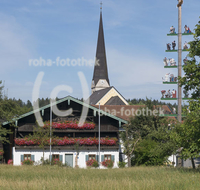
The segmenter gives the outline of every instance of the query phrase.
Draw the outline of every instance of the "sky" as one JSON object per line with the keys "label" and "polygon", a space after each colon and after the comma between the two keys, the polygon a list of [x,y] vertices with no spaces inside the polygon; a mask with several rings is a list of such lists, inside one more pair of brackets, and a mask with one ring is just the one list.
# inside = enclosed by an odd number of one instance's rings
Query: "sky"
{"label": "sky", "polygon": [[[19,0],[13,1],[9,0],[0,0],[0,79],[4,82],[5,88],[5,93],[9,98],[22,99],[23,101],[32,100],[32,95],[35,84],[39,89],[38,97],[43,98],[50,97],[50,95],[55,88],[61,85],[69,86],[71,90],[58,92],[58,97],[61,98],[68,95],[78,98],[83,98],[82,85],[78,73],[82,73],[87,82],[86,88],[90,89],[93,73],[96,50],[98,32],[100,13],[100,1],[94,0]],[[178,41],[178,37],[170,37],[166,35],[172,25],[178,30],[178,17],[177,0],[171,0],[166,1],[156,0],[152,1],[146,0],[127,0],[125,1],[115,0],[102,1],[103,5],[102,11],[105,42],[108,68],[110,84],[116,88],[126,99],[141,98],[150,98],[160,100],[161,94],[161,90],[176,89],[178,85],[166,85],[162,84],[162,78],[167,73],[171,73],[177,76],[177,69],[164,69],[163,57],[173,58],[177,61],[177,53],[166,53],[166,43],[170,43],[175,40]],[[185,24],[193,31],[199,20],[199,14],[200,0],[184,0],[182,8],[182,32]],[[42,72],[41,87],[35,81]],[[194,38],[191,36],[183,37],[182,42],[189,41]],[[183,58],[188,54],[184,52]]]}

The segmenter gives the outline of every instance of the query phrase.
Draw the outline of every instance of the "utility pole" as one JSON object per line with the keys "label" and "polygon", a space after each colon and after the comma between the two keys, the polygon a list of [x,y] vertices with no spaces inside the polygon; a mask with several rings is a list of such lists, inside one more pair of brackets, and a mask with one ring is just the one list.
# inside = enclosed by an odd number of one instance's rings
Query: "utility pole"
{"label": "utility pole", "polygon": [[[178,0],[179,2],[177,6],[178,8],[178,77],[182,77],[182,30],[181,32],[182,24],[182,8],[183,0]],[[178,121],[181,122],[182,120],[182,114],[181,116],[182,112],[182,86],[181,88],[179,82],[178,84]]]}
{"label": "utility pole", "polygon": [[99,124],[99,170],[100,168],[100,102],[99,105],[99,120],[98,118],[99,122],[98,121]]}
{"label": "utility pole", "polygon": [[50,98],[50,164],[51,166],[52,158],[52,149],[51,144],[52,138],[51,140],[52,133],[51,135],[52,131],[51,132],[52,128],[52,101]]}

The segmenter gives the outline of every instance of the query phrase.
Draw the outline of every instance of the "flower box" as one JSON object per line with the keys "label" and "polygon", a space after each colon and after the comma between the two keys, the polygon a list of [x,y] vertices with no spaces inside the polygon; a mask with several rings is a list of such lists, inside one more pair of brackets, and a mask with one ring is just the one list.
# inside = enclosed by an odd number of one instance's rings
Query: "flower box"
{"label": "flower box", "polygon": [[[94,137],[84,138],[73,138],[65,137],[61,138],[52,138],[51,146],[63,146],[74,145],[78,143],[80,146],[83,145],[89,146],[98,145],[99,143],[99,142],[98,138]],[[40,145],[41,141],[40,139],[31,139],[31,137],[27,138],[27,137],[23,138],[15,138],[14,140],[16,145],[19,146],[36,146]],[[118,140],[116,139],[118,138],[111,138],[107,137],[105,138],[101,138],[100,141],[100,145],[113,146],[115,146]],[[50,139],[46,139],[45,144],[46,145],[50,145]]]}
{"label": "flower box", "polygon": [[[70,129],[85,130],[90,130],[95,128],[95,124],[91,122],[85,122],[82,126],[78,126],[78,122],[66,121],[64,122],[52,122],[52,128],[55,129]],[[46,128],[48,128],[50,126],[50,122],[48,121],[49,122],[45,122],[43,127]]]}

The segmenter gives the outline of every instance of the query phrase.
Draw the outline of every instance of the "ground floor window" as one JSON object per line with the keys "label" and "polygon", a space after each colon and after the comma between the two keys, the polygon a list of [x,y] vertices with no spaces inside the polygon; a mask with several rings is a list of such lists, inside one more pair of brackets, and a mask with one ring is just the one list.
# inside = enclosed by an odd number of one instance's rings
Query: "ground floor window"
{"label": "ground floor window", "polygon": [[53,161],[55,159],[59,159],[59,154],[53,154],[52,157]]}
{"label": "ground floor window", "polygon": [[90,154],[89,156],[89,160],[96,159],[96,155],[94,154]]}
{"label": "ground floor window", "polygon": [[30,160],[31,158],[31,154],[24,154],[24,160]]}
{"label": "ground floor window", "polygon": [[35,161],[35,156],[30,154],[22,154],[21,157],[21,162],[23,162],[25,160],[30,160]]}
{"label": "ground floor window", "polygon": [[110,154],[106,154],[105,156],[104,154],[104,160],[111,160],[111,155]]}

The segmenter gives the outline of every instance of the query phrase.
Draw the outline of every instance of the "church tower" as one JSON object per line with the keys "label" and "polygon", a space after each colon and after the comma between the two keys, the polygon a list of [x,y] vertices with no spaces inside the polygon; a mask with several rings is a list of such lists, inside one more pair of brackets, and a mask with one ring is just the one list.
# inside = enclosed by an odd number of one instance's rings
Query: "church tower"
{"label": "church tower", "polygon": [[108,75],[107,65],[106,54],[104,38],[103,24],[102,17],[102,8],[101,6],[100,17],[99,28],[97,44],[96,55],[94,69],[92,83],[91,88],[93,93],[99,90],[106,89],[104,88],[110,87],[110,85]]}
{"label": "church tower", "polygon": [[128,103],[124,97],[118,92],[114,86],[110,86],[110,82],[109,82],[107,65],[106,54],[104,36],[103,26],[102,15],[102,8],[101,6],[100,17],[99,28],[97,44],[96,55],[94,69],[92,83],[91,87],[92,93],[90,97],[88,98],[91,105],[128,105]]}

